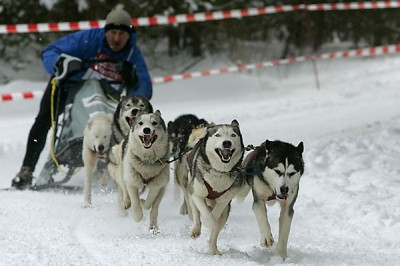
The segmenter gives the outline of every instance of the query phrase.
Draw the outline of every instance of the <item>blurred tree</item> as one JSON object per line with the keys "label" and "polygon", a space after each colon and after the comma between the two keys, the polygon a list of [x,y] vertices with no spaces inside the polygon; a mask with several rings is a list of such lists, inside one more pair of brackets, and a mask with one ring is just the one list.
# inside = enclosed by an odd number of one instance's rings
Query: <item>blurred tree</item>
{"label": "blurred tree", "polygon": [[[343,43],[352,47],[360,47],[368,45],[380,45],[398,42],[400,35],[400,9],[377,9],[375,10],[316,11],[309,11],[302,10],[234,19],[179,24],[159,26],[141,27],[137,29],[140,34],[139,41],[144,52],[154,57],[159,56],[159,50],[165,51],[171,57],[186,53],[194,57],[202,56],[205,52],[212,53],[227,52],[232,55],[262,53],[262,49],[266,50],[267,45],[274,44],[280,49],[282,58],[309,53],[315,53],[328,44],[334,41]],[[0,7],[0,24],[42,23],[49,22],[92,20],[103,20],[108,12],[117,6],[122,6],[135,17],[149,17],[159,15],[171,15],[201,12],[263,7],[267,6],[304,4],[304,0],[254,0],[250,1],[240,0],[151,0],[147,1],[131,0],[121,0],[117,2],[110,0],[55,0],[45,5],[43,1],[31,0],[20,1],[2,0]],[[26,47],[31,47],[31,52],[39,54],[41,49],[49,42],[66,34],[65,32],[53,33],[4,34],[0,35],[0,55],[3,60],[10,60],[17,57],[20,61],[25,60]],[[306,4],[324,3],[339,3],[351,2],[355,0],[308,0]],[[260,49],[254,51],[255,43]]]}

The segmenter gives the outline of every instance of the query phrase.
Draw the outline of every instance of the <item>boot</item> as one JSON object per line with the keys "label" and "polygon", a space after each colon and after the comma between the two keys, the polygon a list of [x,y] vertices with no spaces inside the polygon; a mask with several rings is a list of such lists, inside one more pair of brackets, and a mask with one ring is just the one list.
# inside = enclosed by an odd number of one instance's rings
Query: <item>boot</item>
{"label": "boot", "polygon": [[12,182],[11,186],[16,188],[17,189],[25,189],[31,186],[32,185],[33,173],[30,167],[22,166],[20,170],[12,180]]}

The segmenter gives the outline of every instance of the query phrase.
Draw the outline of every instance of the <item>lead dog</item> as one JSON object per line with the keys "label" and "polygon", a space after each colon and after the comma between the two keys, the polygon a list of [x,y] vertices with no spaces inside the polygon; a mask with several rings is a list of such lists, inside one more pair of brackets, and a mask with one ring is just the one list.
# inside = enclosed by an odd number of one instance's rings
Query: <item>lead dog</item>
{"label": "lead dog", "polygon": [[191,238],[197,238],[201,233],[201,219],[206,226],[212,229],[209,242],[209,253],[213,255],[220,255],[217,245],[217,240],[220,232],[227,220],[229,215],[231,201],[244,184],[244,178],[241,173],[240,169],[244,153],[244,147],[238,121],[234,120],[229,124],[222,124],[208,127],[205,136],[197,142],[187,159],[189,172],[188,177],[188,191],[190,195],[190,200],[193,218],[193,226],[191,234]]}
{"label": "lead dog", "polygon": [[[119,167],[117,174],[117,183],[125,187],[129,197],[134,220],[139,223],[143,218],[143,209],[150,209],[150,230],[154,233],[158,233],[159,229],[157,223],[159,206],[165,192],[169,179],[169,166],[168,161],[169,157],[168,134],[164,121],[159,110],[153,113],[143,114],[138,116],[126,139],[125,139],[118,145],[114,147],[112,152],[118,158],[117,162]],[[139,190],[146,187],[148,191],[147,198],[141,200]],[[125,197],[124,202],[127,202]]]}
{"label": "lead dog", "polygon": [[112,132],[111,128],[112,120],[112,115],[104,113],[97,113],[90,118],[84,130],[82,153],[82,157],[84,165],[85,172],[84,189],[84,201],[85,207],[89,207],[91,204],[91,193],[93,176],[93,172],[99,160],[105,160],[107,156],[110,146]]}
{"label": "lead dog", "polygon": [[246,180],[247,184],[244,188],[238,195],[238,200],[242,201],[251,189],[253,196],[253,209],[258,225],[261,237],[261,246],[266,247],[273,246],[274,240],[268,220],[267,213],[266,204],[270,205],[279,202],[281,208],[279,220],[279,237],[277,247],[277,252],[283,259],[287,258],[287,246],[290,229],[294,213],[294,205],[298,195],[300,178],[304,171],[304,163],[302,157],[304,147],[302,141],[296,147],[291,144],[279,141],[271,141],[267,140],[246,156],[243,162],[243,167],[246,173]]}

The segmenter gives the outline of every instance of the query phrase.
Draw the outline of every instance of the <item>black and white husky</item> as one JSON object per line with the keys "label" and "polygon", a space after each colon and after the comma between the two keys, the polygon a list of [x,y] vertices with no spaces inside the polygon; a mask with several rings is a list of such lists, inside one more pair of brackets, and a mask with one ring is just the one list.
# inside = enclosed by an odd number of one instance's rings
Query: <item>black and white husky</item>
{"label": "black and white husky", "polygon": [[229,214],[231,201],[244,184],[244,176],[240,173],[241,165],[244,154],[244,146],[238,122],[234,120],[229,124],[221,124],[208,127],[204,137],[199,140],[187,157],[187,161],[189,170],[188,179],[188,189],[193,218],[193,227],[191,233],[191,238],[197,238],[201,233],[201,221],[212,230],[209,242],[209,253],[213,255],[219,255],[221,254],[217,248],[217,239],[221,230],[227,221]]}
{"label": "black and white husky", "polygon": [[[130,204],[134,220],[138,222],[143,219],[143,209],[150,209],[150,229],[155,233],[159,232],[157,223],[159,206],[165,192],[169,179],[169,165],[168,161],[169,157],[168,134],[164,121],[159,110],[153,113],[142,114],[137,117],[135,122],[130,130],[128,136],[120,144],[113,147],[112,151],[117,160],[117,170],[112,173],[112,175],[124,193],[121,197],[122,201],[123,207],[128,208]],[[148,191],[146,199],[140,199],[140,192],[145,186]]]}
{"label": "black and white husky", "polygon": [[191,210],[188,202],[187,185],[187,178],[188,170],[186,164],[186,155],[188,151],[192,149],[194,145],[202,136],[202,130],[207,125],[207,121],[199,118],[193,114],[184,114],[177,117],[175,120],[168,122],[168,131],[169,137],[170,153],[174,161],[174,176],[175,184],[180,187],[183,192],[183,201],[180,208],[180,214],[184,215],[188,214],[191,219]]}
{"label": "black and white husky", "polygon": [[280,141],[271,141],[267,140],[246,156],[243,162],[243,168],[246,174],[246,185],[242,191],[238,193],[238,200],[242,201],[251,189],[253,196],[253,209],[258,225],[261,237],[261,246],[265,247],[269,247],[273,245],[274,241],[267,215],[266,204],[271,205],[278,201],[281,208],[279,220],[279,237],[277,247],[277,252],[284,260],[287,256],[287,246],[290,229],[294,213],[293,208],[297,198],[299,190],[299,182],[304,170],[304,164],[302,156],[304,148],[302,141],[296,147],[291,144]]}

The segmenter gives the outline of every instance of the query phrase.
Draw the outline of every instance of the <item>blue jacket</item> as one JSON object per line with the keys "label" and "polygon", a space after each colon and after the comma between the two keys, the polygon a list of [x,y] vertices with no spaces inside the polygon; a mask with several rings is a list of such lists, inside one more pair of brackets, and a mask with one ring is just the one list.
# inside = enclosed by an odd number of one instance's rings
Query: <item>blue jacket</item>
{"label": "blue jacket", "polygon": [[[95,28],[76,32],[69,34],[62,38],[52,43],[43,50],[42,57],[42,61],[45,68],[50,75],[55,75],[54,64],[62,53],[77,57],[83,60],[99,58],[99,53],[101,58],[108,58],[120,61],[128,60],[129,61],[136,66],[136,72],[138,79],[138,84],[134,87],[127,88],[126,95],[139,95],[150,99],[152,95],[152,84],[148,70],[140,49],[136,45],[137,36],[136,32],[132,32],[130,39],[126,47],[118,53],[113,52],[108,46],[106,41],[104,28]],[[82,70],[69,78],[69,80],[81,80],[90,67],[90,63],[84,62]]]}

